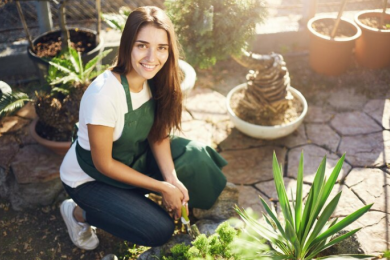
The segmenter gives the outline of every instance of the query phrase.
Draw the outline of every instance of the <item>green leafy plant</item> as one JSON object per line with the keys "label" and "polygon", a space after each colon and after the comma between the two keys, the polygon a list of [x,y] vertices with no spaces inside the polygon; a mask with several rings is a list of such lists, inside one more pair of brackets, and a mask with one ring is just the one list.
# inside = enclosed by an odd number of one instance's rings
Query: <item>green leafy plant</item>
{"label": "green leafy plant", "polygon": [[[323,159],[318,169],[312,186],[305,204],[303,202],[303,152],[301,156],[298,170],[296,194],[296,197],[291,197],[292,202],[290,202],[283,182],[282,167],[278,162],[275,153],[273,155],[273,175],[280,205],[284,218],[284,222],[278,220],[274,209],[267,204],[262,197],[261,202],[267,212],[264,215],[264,221],[260,221],[252,217],[247,212],[236,207],[237,212],[253,232],[249,235],[254,238],[265,238],[272,245],[272,250],[262,255],[270,257],[274,259],[297,259],[301,260],[312,259],[317,256],[320,252],[345,239],[356,233],[360,229],[355,229],[343,235],[336,237],[332,237],[338,232],[359,218],[371,208],[372,204],[365,206],[339,221],[330,219],[332,214],[336,208],[342,193],[340,191],[327,205],[326,203],[331,192],[334,186],[343,164],[345,156],[343,154],[327,180],[325,173],[326,158]],[[366,258],[372,256],[362,255],[345,255],[341,258]],[[328,256],[316,259],[336,258],[334,256]]]}
{"label": "green leafy plant", "polygon": [[101,16],[106,23],[112,28],[121,32],[123,31],[127,18],[130,14],[131,13],[131,9],[127,7],[120,7],[119,12],[120,13],[102,13]]}
{"label": "green leafy plant", "polygon": [[228,222],[224,222],[220,224],[216,230],[216,233],[208,237],[203,234],[199,235],[192,243],[192,246],[186,245],[184,243],[178,244],[171,248],[171,255],[162,257],[163,260],[198,260],[205,259],[209,260],[217,259],[226,260],[241,259],[236,252],[235,247],[235,241],[237,238],[237,232]]}
{"label": "green leafy plant", "polygon": [[176,31],[180,42],[183,47],[186,57],[190,64],[202,68],[207,68],[213,65],[219,60],[225,59],[230,55],[236,55],[240,54],[242,48],[245,48],[249,39],[255,34],[255,28],[256,24],[262,22],[266,15],[266,11],[265,7],[261,1],[243,0],[226,0],[222,1],[218,0],[178,0],[174,1],[165,1],[167,12],[175,26]]}
{"label": "green leafy plant", "polygon": [[[50,139],[60,141],[69,141],[71,138],[71,134],[74,124],[78,121],[79,111],[79,107],[82,95],[90,83],[90,81],[103,71],[105,67],[97,68],[98,63],[112,50],[104,51],[92,59],[84,66],[80,54],[74,48],[69,48],[67,52],[62,53],[51,60],[47,80],[49,84],[48,88],[44,91],[35,92],[34,102],[36,112],[43,127],[51,130],[56,136],[52,137],[46,136]],[[10,114],[23,106],[24,102],[32,100],[27,94],[21,92],[5,95],[0,99],[0,115],[5,114]]]}

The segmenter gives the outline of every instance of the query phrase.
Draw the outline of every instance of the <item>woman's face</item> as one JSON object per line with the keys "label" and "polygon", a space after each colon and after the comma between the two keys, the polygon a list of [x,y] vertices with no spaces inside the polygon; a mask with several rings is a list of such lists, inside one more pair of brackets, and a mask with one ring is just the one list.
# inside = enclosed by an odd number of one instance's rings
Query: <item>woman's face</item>
{"label": "woman's face", "polygon": [[156,28],[152,25],[147,25],[139,31],[132,49],[131,56],[132,72],[136,72],[140,76],[145,79],[150,79],[154,77],[157,73],[163,66],[167,60],[169,55],[169,51],[168,50],[169,46],[167,33],[165,30]]}

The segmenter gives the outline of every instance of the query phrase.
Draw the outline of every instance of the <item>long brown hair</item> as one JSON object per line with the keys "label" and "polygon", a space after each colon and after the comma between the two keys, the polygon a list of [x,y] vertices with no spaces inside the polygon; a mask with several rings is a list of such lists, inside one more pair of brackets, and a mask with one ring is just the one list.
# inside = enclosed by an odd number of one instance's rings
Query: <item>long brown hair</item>
{"label": "long brown hair", "polygon": [[149,140],[153,142],[161,141],[174,129],[181,130],[182,94],[180,86],[182,75],[178,66],[179,52],[179,45],[174,31],[173,24],[164,11],[157,7],[151,6],[144,6],[136,9],[129,15],[122,34],[116,64],[112,69],[112,71],[125,75],[132,70],[131,61],[131,52],[139,31],[145,26],[152,25],[159,29],[164,29],[167,33],[169,43],[169,54],[168,59],[160,71],[156,74],[152,80],[154,87],[153,97],[156,101],[156,107],[154,123],[149,134]]}

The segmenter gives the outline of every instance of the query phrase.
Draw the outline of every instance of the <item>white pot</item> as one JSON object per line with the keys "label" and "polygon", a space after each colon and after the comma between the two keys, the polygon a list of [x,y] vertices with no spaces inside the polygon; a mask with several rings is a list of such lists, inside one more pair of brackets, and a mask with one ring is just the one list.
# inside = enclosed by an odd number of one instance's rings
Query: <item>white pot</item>
{"label": "white pot", "polygon": [[184,61],[179,59],[179,64],[178,64],[181,70],[182,70],[184,74],[184,78],[181,84],[181,89],[184,95],[188,95],[192,88],[194,87],[196,79],[196,73],[194,69],[191,65]]}
{"label": "white pot", "polygon": [[230,106],[230,101],[233,94],[237,91],[241,89],[246,88],[247,84],[244,83],[239,85],[234,88],[228,93],[226,101],[227,107],[228,112],[231,120],[234,124],[238,130],[245,134],[254,138],[262,139],[266,139],[270,140],[280,138],[286,136],[290,134],[299,127],[307,113],[308,109],[307,103],[303,95],[299,91],[292,87],[288,87],[288,90],[302,103],[303,109],[302,113],[296,120],[285,125],[268,126],[264,126],[252,124],[245,121],[236,116]]}

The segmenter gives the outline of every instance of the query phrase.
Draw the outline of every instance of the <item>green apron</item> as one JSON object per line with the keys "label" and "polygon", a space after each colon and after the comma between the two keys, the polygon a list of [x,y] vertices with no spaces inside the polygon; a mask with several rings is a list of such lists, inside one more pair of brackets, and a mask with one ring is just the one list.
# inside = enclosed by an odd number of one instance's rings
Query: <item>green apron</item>
{"label": "green apron", "polygon": [[[226,185],[226,179],[220,169],[228,163],[211,147],[179,137],[171,137],[171,151],[178,179],[185,185],[189,192],[190,199],[189,204],[190,207],[206,209],[210,208],[214,203]],[[163,176],[151,151],[147,138],[154,121],[155,105],[154,99],[152,98],[137,109],[133,110],[129,88],[127,80],[125,76],[121,75],[121,79],[126,95],[128,112],[125,116],[124,128],[119,139],[113,142],[112,157],[117,160],[146,175],[158,180],[163,180]],[[139,188],[110,178],[101,173],[95,168],[90,151],[83,148],[76,141],[76,153],[78,162],[82,170],[96,180],[121,188],[130,189]],[[151,81],[148,81],[153,95],[154,87]]]}

